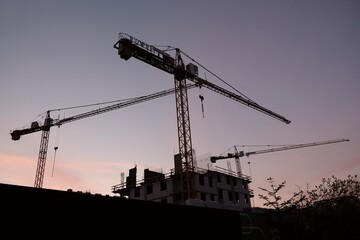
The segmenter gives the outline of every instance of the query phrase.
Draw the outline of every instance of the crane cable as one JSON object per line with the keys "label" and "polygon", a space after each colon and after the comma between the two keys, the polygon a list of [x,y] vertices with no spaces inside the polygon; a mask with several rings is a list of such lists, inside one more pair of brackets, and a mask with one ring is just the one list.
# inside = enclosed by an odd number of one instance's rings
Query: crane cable
{"label": "crane cable", "polygon": [[[201,102],[201,107],[203,119],[205,117],[204,112],[204,103],[203,105],[204,97],[202,92],[202,88],[200,84],[199,87],[199,98]],[[202,67],[213,75],[217,77],[217,76],[210,71],[208,70],[199,63],[193,59],[187,54],[181,50],[180,50],[182,53],[194,62],[201,66]],[[177,48],[167,45],[168,46],[160,45],[152,45],[155,47],[165,47],[168,49],[162,51],[168,51],[174,50]],[[204,72],[205,78],[206,82],[207,81],[206,74],[206,72]]]}
{"label": "crane cable", "polygon": [[[241,95],[248,100],[256,104],[258,104],[244,94],[232,86],[224,80],[208,69],[193,58],[191,57],[186,53],[180,49],[181,54],[182,53],[191,60],[200,66],[211,74],[218,79],[224,83],[239,94]],[[172,46],[167,45],[167,46],[158,45],[154,45],[152,46],[167,47],[167,49],[163,51],[166,51],[175,50],[176,48]],[[206,78],[205,80],[207,80]]]}
{"label": "crane cable", "polygon": [[[199,98],[201,102],[201,106],[203,119],[205,117],[204,114],[204,103],[203,105],[204,97],[202,92],[202,88],[200,84],[199,87]],[[207,80],[206,77],[206,73],[204,73],[205,77],[205,80]]]}
{"label": "crane cable", "polygon": [[194,62],[196,63],[211,74],[218,79],[224,83],[232,89],[241,95],[248,100],[256,104],[256,103],[244,94],[242,93],[238,90],[232,86],[224,80],[205,67],[197,61],[181,50],[180,50],[182,53]]}
{"label": "crane cable", "polygon": [[58,127],[56,139],[54,150],[54,157],[53,161],[52,172],[51,177],[53,177],[55,163],[57,150],[58,150],[58,146],[60,133],[60,125],[58,125]]}
{"label": "crane cable", "polygon": [[112,103],[121,102],[132,100],[139,99],[143,98],[145,96],[139,96],[141,97],[136,97],[124,99],[115,100],[103,102],[90,104],[74,106],[72,107],[68,107],[53,109],[49,110],[45,112],[41,113],[31,121],[21,127],[15,129],[21,129],[25,128],[37,119],[41,118],[39,121],[43,121],[41,119],[45,119],[48,112],[59,111],[80,108],[103,105]]}
{"label": "crane cable", "polygon": [[82,105],[75,106],[71,107],[67,107],[55,109],[48,110],[51,111],[57,111],[73,109],[80,108],[88,107],[93,106],[97,106],[107,104],[126,101],[137,99],[141,99],[139,98],[145,97],[143,96],[139,97],[136,97],[124,99],[109,101],[97,103]]}

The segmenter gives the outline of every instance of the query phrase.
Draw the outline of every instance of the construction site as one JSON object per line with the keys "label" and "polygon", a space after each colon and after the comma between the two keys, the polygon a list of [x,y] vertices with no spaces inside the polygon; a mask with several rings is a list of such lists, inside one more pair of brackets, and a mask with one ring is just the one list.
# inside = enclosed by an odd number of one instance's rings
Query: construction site
{"label": "construction site", "polygon": [[[55,118],[50,114],[55,110],[47,110],[44,122],[32,121],[31,126],[10,131],[11,139],[17,142],[23,135],[42,132],[34,184],[34,188],[1,184],[0,191],[4,210],[9,205],[17,214],[5,214],[10,227],[12,223],[26,225],[33,220],[34,215],[41,215],[43,220],[39,225],[44,225],[51,230],[57,231],[50,221],[64,219],[67,233],[75,232],[80,236],[91,236],[95,233],[107,235],[109,231],[117,235],[120,231],[136,229],[137,221],[147,222],[139,228],[149,232],[165,229],[178,237],[186,238],[197,237],[236,237],[240,239],[270,239],[271,225],[266,217],[257,218],[252,203],[254,193],[251,187],[252,177],[243,174],[240,158],[255,155],[350,141],[347,139],[340,139],[268,148],[262,150],[246,152],[238,150],[234,144],[233,150],[224,155],[211,156],[207,168],[199,167],[196,161],[192,141],[187,91],[192,88],[206,88],[243,105],[286,124],[292,123],[287,118],[260,105],[238,92],[225,89],[199,76],[199,67],[207,69],[194,60],[186,65],[181,56],[190,57],[178,48],[167,47],[163,50],[148,44],[126,33],[120,33],[117,40],[113,46],[120,58],[126,61],[133,58],[172,75],[175,84],[174,88],[120,102],[65,118]],[[121,174],[121,181],[110,187],[114,197],[80,192],[70,188],[66,191],[43,189],[43,185],[50,132],[51,128],[144,102],[171,94],[175,95],[176,103],[178,151],[172,159],[174,167],[165,173],[145,169],[143,173],[144,179],[138,179],[138,166],[128,169],[128,175]],[[235,161],[236,171],[216,166],[216,161]],[[50,212],[43,207],[45,203],[55,205]],[[167,51],[175,51],[175,56],[171,56]],[[190,232],[184,228],[193,228]]]}
{"label": "construction site", "polygon": [[230,159],[235,161],[236,168],[236,172],[215,165],[211,165],[206,169],[195,166],[192,175],[194,194],[192,197],[184,200],[184,194],[182,190],[181,169],[181,159],[179,154],[174,156],[174,169],[167,173],[157,172],[145,169],[143,175],[143,179],[137,180],[137,167],[130,169],[125,181],[124,175],[122,175],[122,183],[112,186],[113,193],[125,198],[166,203],[171,203],[232,210],[239,211],[249,211],[253,208],[251,199],[255,196],[250,186],[252,181],[251,177],[243,174],[241,168],[240,157],[250,157],[251,155],[269,153],[316,146],[350,141],[347,139],[339,139],[326,141],[269,148],[257,151],[246,152],[240,151],[234,146],[234,151],[223,155],[209,157],[212,164],[220,160]]}

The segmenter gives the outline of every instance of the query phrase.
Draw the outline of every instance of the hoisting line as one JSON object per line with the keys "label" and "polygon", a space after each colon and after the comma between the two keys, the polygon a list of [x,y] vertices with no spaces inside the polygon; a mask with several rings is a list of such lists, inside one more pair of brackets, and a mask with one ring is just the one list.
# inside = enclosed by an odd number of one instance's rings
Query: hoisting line
{"label": "hoisting line", "polygon": [[60,126],[59,124],[58,129],[56,141],[56,146],[54,148],[54,157],[53,161],[52,172],[51,177],[53,177],[55,163],[56,157],[56,153],[58,149],[59,136],[59,132]]}

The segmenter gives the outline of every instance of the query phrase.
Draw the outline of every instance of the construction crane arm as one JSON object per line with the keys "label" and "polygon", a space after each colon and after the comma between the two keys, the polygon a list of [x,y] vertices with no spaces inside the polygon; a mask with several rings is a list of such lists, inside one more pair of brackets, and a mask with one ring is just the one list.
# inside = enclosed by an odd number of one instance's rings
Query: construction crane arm
{"label": "construction crane arm", "polygon": [[[87,112],[70,117],[60,120],[55,124],[58,125],[62,125],[62,124],[82,119],[101,114],[107,112],[122,108],[140,103],[154,99],[175,93],[175,88],[171,89],[170,89],[158,92],[152,94],[139,97],[132,99],[116,104],[101,108]],[[187,86],[188,90],[197,86],[193,84],[188,84]]]}
{"label": "construction crane arm", "polygon": [[[22,135],[24,135],[40,131],[42,131],[42,134],[38,159],[37,169],[36,173],[35,182],[34,186],[40,188],[42,187],[43,180],[45,168],[46,158],[50,131],[50,127],[55,126],[59,126],[66,123],[82,119],[103,113],[121,108],[139,103],[157,98],[171,94],[176,92],[178,90],[176,88],[167,90],[148,95],[135,98],[115,104],[87,112],[70,117],[65,118],[60,120],[59,119],[53,120],[50,116],[50,112],[56,110],[48,110],[46,113],[46,117],[43,125],[39,125],[39,122],[32,122],[30,128],[19,129],[10,132],[11,136],[13,140],[19,140]],[[192,88],[196,86],[193,84],[187,84],[186,88]]]}
{"label": "construction crane arm", "polygon": [[303,144],[291,145],[277,148],[273,148],[256,151],[248,152],[244,153],[243,156],[247,156],[248,157],[251,155],[266,153],[274,152],[279,151],[295,149],[300,148],[315,146],[342,142],[349,141],[349,139],[339,139],[335,140],[326,141],[310,143]]}
{"label": "construction crane arm", "polygon": [[[10,132],[10,133],[12,140],[19,140],[22,135],[26,135],[32,133],[45,130],[46,131],[48,131],[52,125],[53,126],[54,126],[53,121],[54,120],[49,117],[47,117],[45,120],[43,125],[39,125],[39,122],[36,121],[31,123],[31,127],[22,129],[17,129]],[[49,116],[50,111],[47,112],[48,115]]]}
{"label": "construction crane arm", "polygon": [[127,60],[131,57],[134,57],[146,63],[162,70],[168,73],[173,74],[175,70],[175,59],[165,52],[151,45],[149,45],[125,33],[119,33],[119,40],[115,43],[113,47],[117,49],[119,54],[122,59]]}
{"label": "construction crane arm", "polygon": [[249,156],[257,154],[267,153],[281,151],[308,147],[322,145],[336,143],[342,142],[349,141],[349,139],[337,139],[335,140],[323,141],[319,142],[307,143],[303,144],[289,145],[281,147],[266,149],[255,151],[247,152],[239,151],[241,152],[230,153],[229,152],[227,156],[211,156],[210,159],[212,163],[214,163],[218,160],[232,158],[237,158],[245,156],[249,157]]}
{"label": "construction crane arm", "polygon": [[[186,69],[178,68],[174,58],[167,53],[151,45],[145,43],[125,33],[119,33],[119,40],[114,44],[114,48],[118,50],[118,53],[122,59],[127,60],[131,57],[135,58],[171,74],[181,74],[187,79],[193,82],[199,86],[203,86],[211,90],[227,97],[274,118],[283,122],[289,124],[291,121],[280,115],[256,103],[237,94],[223,88],[215,84],[201,78],[197,76],[197,67],[192,64],[187,64]],[[195,67],[196,71],[191,71],[191,67]]]}
{"label": "construction crane arm", "polygon": [[244,153],[244,151],[237,151],[236,146],[234,146],[235,150],[235,153],[228,153],[227,156],[211,156],[210,159],[211,162],[214,163],[218,160],[226,159],[231,158],[235,158],[235,162],[238,176],[241,176],[242,173],[241,168],[240,159],[238,158],[245,156],[249,157],[250,155],[266,153],[288,150],[307,147],[322,145],[335,143],[349,141],[349,139],[338,139],[336,140],[325,141],[319,142],[309,143],[303,144],[291,145],[280,147],[261,150],[249,152]]}
{"label": "construction crane arm", "polygon": [[242,151],[238,154],[229,153],[225,156],[211,156],[210,159],[211,162],[214,163],[218,160],[220,160],[232,158],[238,158],[243,156],[243,152]]}
{"label": "construction crane arm", "polygon": [[[49,130],[51,126],[59,126],[66,123],[71,122],[107,112],[122,108],[139,103],[147,101],[158,98],[164,96],[172,94],[175,92],[175,88],[166,90],[143,96],[124,101],[122,102],[105,107],[83,113],[62,119],[58,120],[54,120],[49,117],[49,113],[54,110],[47,111],[48,115],[45,120],[43,125],[39,125],[39,122],[32,122],[30,128],[19,129],[11,131],[10,134],[13,140],[19,140],[22,135],[26,135],[32,133],[45,130],[45,131]],[[188,84],[187,88],[191,89],[197,86],[193,84]]]}
{"label": "construction crane arm", "polygon": [[195,77],[190,74],[187,74],[191,76],[188,79],[201,86],[203,86],[211,90],[227,97],[233,100],[241,103],[249,107],[254,109],[267,115],[283,122],[287,124],[289,124],[291,121],[280,115],[252,101],[232,92],[221,87],[210,82],[200,78],[201,77]]}
{"label": "construction crane arm", "polygon": [[10,132],[10,133],[12,140],[19,140],[20,138],[20,136],[36,132],[43,130],[43,126],[35,126],[37,127],[33,127],[20,130],[15,130]]}

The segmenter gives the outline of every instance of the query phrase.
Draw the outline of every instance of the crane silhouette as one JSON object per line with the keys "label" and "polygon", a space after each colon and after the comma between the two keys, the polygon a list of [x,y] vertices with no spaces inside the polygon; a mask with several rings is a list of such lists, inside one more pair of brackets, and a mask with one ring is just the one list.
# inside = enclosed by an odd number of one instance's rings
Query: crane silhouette
{"label": "crane silhouette", "polygon": [[229,153],[225,156],[222,155],[218,156],[212,156],[211,155],[210,160],[212,163],[216,163],[216,161],[224,159],[234,158],[235,160],[236,167],[237,171],[237,175],[240,176],[242,175],[241,167],[239,158],[244,156],[248,157],[252,155],[258,154],[269,153],[273,152],[289,150],[301,148],[310,147],[329,144],[344,142],[349,141],[349,139],[334,139],[336,140],[319,141],[321,142],[306,143],[300,144],[286,145],[281,147],[271,148],[254,151],[246,152],[242,151],[238,151],[236,145],[234,147],[234,153]]}
{"label": "crane silhouette", "polygon": [[[221,87],[198,76],[198,66],[192,63],[185,65],[181,54],[184,54],[198,64],[199,64],[178,48],[168,46],[166,50],[162,50],[152,45],[150,45],[124,32],[120,32],[118,36],[118,40],[113,46],[117,51],[121,59],[128,60],[132,57],[159,69],[174,76],[174,82],[176,91],[175,95],[176,99],[177,125],[178,134],[179,154],[182,167],[181,171],[182,193],[182,200],[193,199],[196,193],[195,191],[194,172],[195,168],[191,135],[189,109],[186,82],[188,80],[194,83],[199,87],[205,87],[217,93],[247,106],[285,123],[289,124],[290,120],[260,105],[248,98]],[[165,51],[175,49],[175,56],[173,57]]]}
{"label": "crane silhouette", "polygon": [[[42,124],[36,121],[31,123],[30,127],[12,130],[10,133],[12,140],[19,140],[21,136],[37,132],[42,131],[41,139],[38,157],[37,167],[35,179],[34,187],[38,188],[42,188],[44,177],[48,147],[50,131],[50,127],[57,126],[59,127],[64,124],[93,116],[101,114],[136,104],[173,94],[177,91],[173,88],[151,94],[133,98],[114,104],[104,107],[89,111],[69,117],[61,119],[55,119],[51,118],[50,114],[51,112],[60,110],[62,109],[55,109],[46,111],[45,121]],[[196,86],[193,84],[188,84],[186,87],[190,89]],[[98,105],[96,104],[90,104],[93,105]]]}

